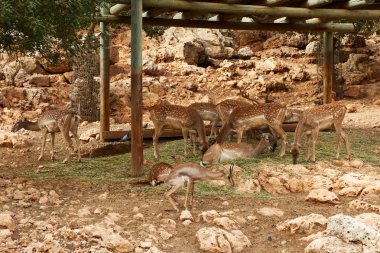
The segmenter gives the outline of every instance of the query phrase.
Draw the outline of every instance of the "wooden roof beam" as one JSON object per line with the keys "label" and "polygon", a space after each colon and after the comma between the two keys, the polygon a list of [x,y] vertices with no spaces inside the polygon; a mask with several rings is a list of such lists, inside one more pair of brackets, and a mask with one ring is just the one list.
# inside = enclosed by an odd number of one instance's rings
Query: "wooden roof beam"
{"label": "wooden roof beam", "polygon": [[[258,15],[267,15],[277,17],[288,16],[286,17],[307,18],[319,18],[331,20],[336,19],[361,19],[365,20],[372,19],[380,19],[380,12],[376,10],[352,10],[330,9],[312,9],[306,8],[284,7],[273,7],[254,5],[227,4],[221,3],[204,2],[176,0],[143,0],[144,7],[165,8],[178,11],[199,11],[213,13],[225,13],[238,14],[243,16]],[[130,2],[130,0],[118,0],[124,3]]]}
{"label": "wooden roof beam", "polygon": [[130,9],[130,4],[116,4],[110,7],[110,14],[115,15],[119,14],[120,13],[125,10]]}
{"label": "wooden roof beam", "polygon": [[[353,24],[347,23],[331,23],[309,24],[302,24],[304,23],[296,24],[275,24],[271,23],[259,24],[252,22],[236,22],[216,21],[194,20],[173,19],[157,18],[143,18],[143,23],[146,25],[171,26],[178,27],[194,27],[201,28],[224,29],[247,30],[259,30],[282,31],[318,32],[324,31],[339,32],[353,32],[354,28]],[[102,22],[125,23],[130,24],[131,18],[127,16],[116,16],[108,15],[110,16],[97,17],[96,20]]]}

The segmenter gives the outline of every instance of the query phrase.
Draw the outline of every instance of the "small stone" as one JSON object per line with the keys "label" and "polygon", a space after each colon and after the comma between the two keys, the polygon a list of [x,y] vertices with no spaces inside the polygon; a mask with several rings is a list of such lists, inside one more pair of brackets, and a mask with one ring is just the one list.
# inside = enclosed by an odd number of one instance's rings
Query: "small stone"
{"label": "small stone", "polygon": [[188,220],[193,220],[193,217],[191,213],[189,212],[191,211],[185,210],[181,212],[180,219],[181,221]]}
{"label": "small stone", "polygon": [[191,220],[186,220],[181,223],[185,226],[189,226],[192,222]]}
{"label": "small stone", "polygon": [[271,208],[265,207],[260,209],[259,208],[258,213],[264,216],[271,217],[269,216],[274,216],[281,217],[285,214],[284,213],[281,209],[275,208]]}

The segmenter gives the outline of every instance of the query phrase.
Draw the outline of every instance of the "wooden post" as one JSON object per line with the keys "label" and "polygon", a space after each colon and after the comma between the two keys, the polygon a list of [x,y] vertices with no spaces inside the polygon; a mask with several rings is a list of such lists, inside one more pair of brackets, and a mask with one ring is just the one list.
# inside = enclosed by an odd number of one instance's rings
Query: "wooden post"
{"label": "wooden post", "polygon": [[131,122],[131,166],[131,176],[137,177],[143,175],[143,145],[142,122],[142,0],[132,0],[131,11]]}
{"label": "wooden post", "polygon": [[[100,39],[100,131],[101,139],[104,141],[102,134],[105,131],[109,131],[110,127],[109,115],[110,111],[109,96],[110,87],[109,68],[110,63],[109,62],[109,36],[107,27],[107,23],[103,22],[100,22],[100,30],[101,34]],[[108,15],[109,13],[107,9],[107,6],[103,6],[101,12],[102,10],[102,15]]]}
{"label": "wooden post", "polygon": [[333,37],[333,33],[331,32],[324,32],[323,37],[323,104],[327,104],[332,102],[332,90],[334,79],[334,58]]}

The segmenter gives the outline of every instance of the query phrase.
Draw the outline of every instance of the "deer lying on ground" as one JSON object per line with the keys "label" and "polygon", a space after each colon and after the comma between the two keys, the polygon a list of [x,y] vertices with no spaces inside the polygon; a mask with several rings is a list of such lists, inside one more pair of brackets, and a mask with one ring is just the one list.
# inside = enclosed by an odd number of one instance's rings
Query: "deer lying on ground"
{"label": "deer lying on ground", "polygon": [[[311,161],[315,162],[315,145],[317,141],[319,131],[321,130],[328,129],[334,126],[338,139],[336,159],[339,159],[340,155],[340,149],[341,139],[345,140],[344,141],[348,159],[350,158],[350,151],[348,139],[346,135],[342,129],[342,122],[345,116],[347,110],[344,105],[338,104],[332,103],[334,104],[328,104],[315,107],[304,111],[303,115],[300,120],[296,128],[294,137],[294,141],[291,147],[291,151],[293,159],[293,163],[296,164],[299,156],[299,151],[300,143],[302,136],[303,132],[306,132],[307,137],[306,146],[307,151],[306,160],[309,161],[311,156]],[[312,154],[310,154],[310,147],[312,150]]]}
{"label": "deer lying on ground", "polygon": [[242,138],[243,132],[249,129],[260,129],[267,126],[268,127],[281,138],[282,142],[280,153],[281,158],[285,154],[286,142],[286,134],[282,127],[282,123],[284,120],[286,111],[286,107],[282,105],[276,103],[272,103],[268,104],[251,105],[243,107],[238,107],[233,110],[230,115],[228,121],[222,128],[215,142],[222,144],[232,129],[237,131],[237,142],[240,143]]}
{"label": "deer lying on ground", "polygon": [[166,183],[173,186],[165,193],[165,196],[176,211],[179,212],[178,205],[177,201],[171,196],[176,190],[183,186],[187,183],[187,189],[185,203],[184,205],[187,210],[192,207],[193,201],[194,184],[201,181],[216,180],[224,179],[228,183],[233,186],[235,183],[233,179],[233,165],[228,169],[224,169],[223,171],[213,172],[205,168],[198,164],[192,163],[185,163],[176,165],[172,171],[167,178]]}
{"label": "deer lying on ground", "polygon": [[197,110],[204,122],[205,121],[210,121],[212,126],[210,134],[210,137],[215,137],[216,139],[217,133],[217,125],[220,121],[220,120],[216,107],[213,103],[204,103],[200,102],[198,103],[194,103],[189,106],[189,107],[194,109]]}
{"label": "deer lying on ground", "polygon": [[202,143],[202,152],[205,152],[207,150],[208,146],[205,135],[205,129],[203,121],[201,117],[198,112],[194,109],[187,107],[160,102],[160,103],[148,108],[150,113],[150,117],[153,122],[155,128],[154,131],[153,142],[154,154],[155,158],[159,158],[158,145],[158,140],[162,130],[164,126],[170,126],[174,128],[178,128],[182,129],[182,133],[184,141],[184,155],[187,156],[187,139],[190,130],[195,130]]}
{"label": "deer lying on ground", "polygon": [[267,148],[272,152],[277,144],[277,138],[272,135],[273,134],[267,133],[262,134],[260,141],[255,148],[252,144],[244,143],[236,143],[216,144],[212,145],[206,152],[203,156],[201,163],[201,165],[209,164],[232,159],[241,158],[252,158],[257,156],[263,152]]}
{"label": "deer lying on ground", "polygon": [[47,134],[50,133],[51,137],[51,143],[52,147],[51,154],[51,160],[55,159],[54,151],[55,133],[62,132],[64,138],[68,146],[68,150],[65,158],[62,163],[66,163],[70,157],[70,151],[75,152],[73,146],[73,142],[70,137],[70,133],[71,133],[76,143],[76,148],[78,155],[78,160],[81,161],[79,145],[80,142],[77,134],[80,118],[79,116],[73,113],[68,110],[51,110],[43,113],[37,122],[31,122],[25,119],[20,120],[13,126],[11,131],[15,132],[23,128],[27,130],[36,131],[41,131],[42,137],[42,142],[41,153],[37,160],[42,160],[44,152]]}

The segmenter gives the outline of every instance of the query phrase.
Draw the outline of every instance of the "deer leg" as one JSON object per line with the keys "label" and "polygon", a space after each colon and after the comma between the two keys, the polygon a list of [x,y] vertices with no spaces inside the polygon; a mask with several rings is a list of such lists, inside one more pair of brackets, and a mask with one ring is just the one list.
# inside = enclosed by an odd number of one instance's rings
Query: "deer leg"
{"label": "deer leg", "polygon": [[51,160],[53,161],[55,159],[54,150],[55,136],[55,132],[51,132],[51,147],[52,145],[51,154]]}
{"label": "deer leg", "polygon": [[280,153],[280,157],[283,157],[285,155],[285,151],[286,147],[287,139],[285,131],[284,131],[279,123],[274,123],[269,125],[280,137],[282,141]]}
{"label": "deer leg", "polygon": [[[189,132],[190,131],[186,128],[182,128],[182,132],[184,140],[184,155],[186,158],[187,154],[187,139]],[[193,147],[193,152],[195,155],[195,144]]]}
{"label": "deer leg", "polygon": [[237,133],[237,143],[241,143],[242,138],[243,136],[244,128],[240,127],[236,129]]}
{"label": "deer leg", "polygon": [[189,180],[187,184],[187,190],[186,194],[185,205],[186,210],[191,210],[193,203],[193,199],[194,185],[194,181],[190,179]]}
{"label": "deer leg", "polygon": [[310,153],[311,149],[310,151],[311,147],[310,148],[311,144],[311,131],[310,133],[306,133],[306,150],[307,152],[306,157],[306,161],[309,161],[311,156],[311,151]]}
{"label": "deer leg", "polygon": [[73,150],[77,152],[78,160],[79,161],[81,161],[80,145],[80,142],[76,129],[71,131],[74,139],[75,140],[75,144],[76,148]]}
{"label": "deer leg", "polygon": [[341,126],[342,125],[334,123],[336,124],[333,125],[335,126],[335,130],[337,134],[337,146],[336,159],[339,159],[340,157],[341,141],[342,136],[341,135],[342,129],[341,131]]}
{"label": "deer leg", "polygon": [[46,140],[47,134],[47,129],[43,129],[41,130],[42,138],[42,144],[40,156],[38,157],[38,161],[40,161],[42,159],[45,147]]}
{"label": "deer leg", "polygon": [[347,155],[347,159],[351,160],[349,159],[351,159],[351,154],[349,144],[348,138],[344,131],[342,129],[341,131],[341,137],[345,143],[345,146]]}
{"label": "deer leg", "polygon": [[177,206],[178,204],[175,200],[171,195],[172,194],[179,188],[180,188],[180,185],[175,185],[173,186],[164,194],[167,199],[168,199],[170,203],[177,212],[179,212],[179,210]]}
{"label": "deer leg", "polygon": [[319,130],[318,128],[314,128],[312,131],[312,157],[311,161],[314,162],[316,161],[315,156],[315,146],[318,138]]}
{"label": "deer leg", "polygon": [[157,124],[156,122],[155,126],[153,140],[154,157],[157,159],[159,157],[158,146],[158,140],[161,133],[161,131],[164,125],[160,124]]}
{"label": "deer leg", "polygon": [[64,160],[61,162],[65,163],[69,161],[71,153],[69,152],[74,152],[73,143],[71,139],[69,134],[70,130],[69,128],[71,123],[71,118],[67,118],[65,121],[63,126],[59,126],[60,130],[62,133],[64,138],[67,143],[68,147],[66,156]]}

